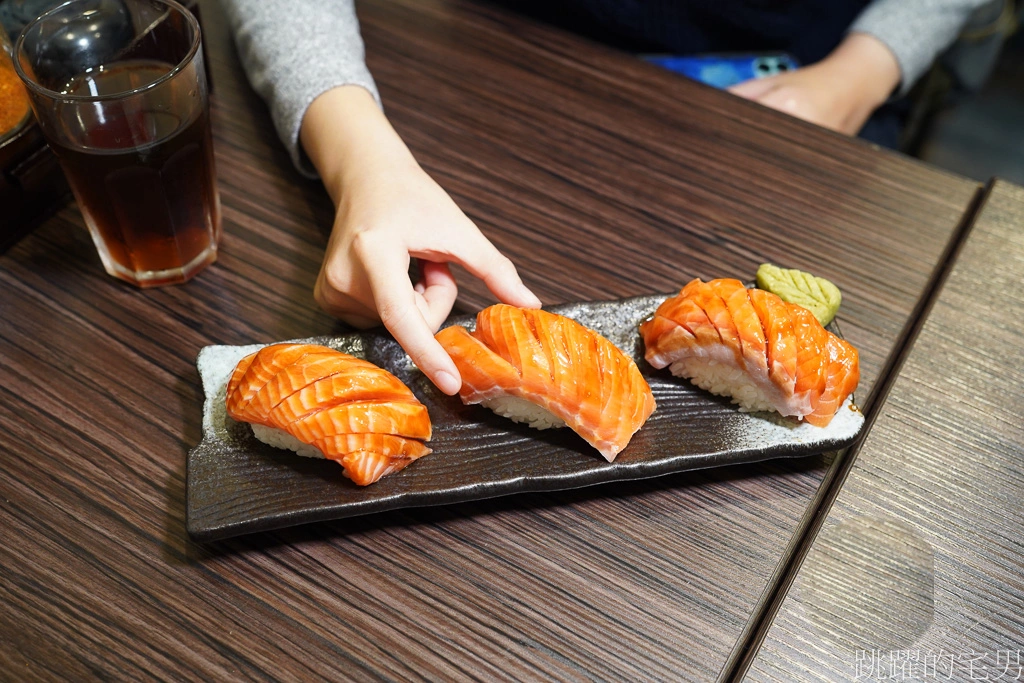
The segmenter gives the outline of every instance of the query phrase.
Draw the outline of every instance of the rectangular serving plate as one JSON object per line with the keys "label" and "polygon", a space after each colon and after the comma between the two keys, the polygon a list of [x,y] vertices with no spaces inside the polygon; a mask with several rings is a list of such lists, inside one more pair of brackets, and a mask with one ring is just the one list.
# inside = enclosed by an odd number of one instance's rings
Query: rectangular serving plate
{"label": "rectangular serving plate", "polygon": [[[343,476],[341,466],[332,461],[299,457],[256,441],[249,426],[226,416],[224,387],[237,361],[263,345],[203,347],[197,360],[205,394],[202,441],[187,455],[186,527],[193,540],[210,541],[297,525],[418,506],[442,505],[526,492],[554,491],[659,476],[682,471],[785,457],[798,457],[845,448],[855,441],[865,421],[850,399],[825,429],[769,413],[742,413],[726,399],[712,395],[645,363],[637,326],[669,295],[650,295],[615,301],[568,304],[549,308],[601,333],[634,358],[652,389],[658,408],[612,464],[605,461],[598,452],[569,429],[535,430],[498,416],[480,406],[464,406],[458,398],[444,395],[420,372],[397,343],[383,330],[294,341],[323,344],[368,360],[392,372],[407,385],[427,407],[433,423],[432,452],[401,471],[367,487],[358,487]],[[472,328],[475,316],[448,321]]]}

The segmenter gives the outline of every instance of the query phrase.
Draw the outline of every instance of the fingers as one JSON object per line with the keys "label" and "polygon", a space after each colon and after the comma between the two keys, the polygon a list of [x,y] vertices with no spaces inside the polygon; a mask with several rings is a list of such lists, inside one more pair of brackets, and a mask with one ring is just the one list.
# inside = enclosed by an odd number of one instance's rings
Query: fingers
{"label": "fingers", "polygon": [[[540,307],[541,301],[523,284],[513,264],[494,247],[434,181],[417,166],[401,165],[398,180],[388,176],[385,183],[357,184],[341,203],[316,290],[316,299],[323,309],[356,326],[368,325],[378,318],[421,370],[446,394],[457,393],[462,383],[457,367],[433,336],[450,312],[458,292],[447,262],[457,262],[483,281],[500,301],[522,307]],[[408,276],[409,257],[424,259],[420,281],[412,285]],[[379,188],[387,184],[405,187],[397,204],[389,194],[380,195]]]}
{"label": "fingers", "polygon": [[801,86],[800,81],[795,80],[797,73],[801,79],[805,76],[800,70],[785,74],[747,81],[729,89],[732,93],[757,102],[764,106],[816,124],[832,128],[837,128],[825,118],[814,100],[814,93]]}
{"label": "fingers", "polygon": [[[452,396],[461,388],[461,377],[454,363],[434,337],[431,327],[416,302],[417,294],[409,284],[407,254],[389,250],[377,250],[373,257],[374,266],[366,269],[374,299],[382,322],[396,340],[406,351],[413,361],[442,392]],[[431,281],[425,282],[424,300],[428,291],[438,304],[449,296],[442,273],[436,269],[427,268],[424,273],[431,273]]]}
{"label": "fingers", "polygon": [[770,108],[802,118],[807,118],[800,115],[802,108],[802,102],[799,92],[795,92],[790,89],[782,88],[777,88],[766,93],[757,100],[762,104]]}
{"label": "fingers", "polygon": [[325,261],[314,287],[314,299],[321,308],[329,314],[356,328],[368,328],[379,324],[379,318],[375,309],[362,303],[355,295],[356,293],[346,286],[347,278],[342,278],[340,283],[335,267]]}
{"label": "fingers", "polygon": [[326,290],[318,289],[314,297],[320,307],[327,313],[356,328],[366,328],[379,325],[380,321],[376,310],[360,303],[357,299],[334,290],[328,294]]}
{"label": "fingers", "polygon": [[458,292],[455,280],[450,271],[448,264],[428,261],[420,261],[421,279],[414,288],[417,294],[415,301],[425,321],[432,331],[436,331],[448,316],[456,299]]}
{"label": "fingers", "polygon": [[499,252],[494,246],[480,231],[473,226],[473,239],[467,240],[453,252],[452,257],[472,274],[483,281],[491,292],[502,302],[525,308],[540,308],[541,302],[522,281],[512,261]]}
{"label": "fingers", "polygon": [[729,87],[728,92],[738,96],[753,100],[757,100],[778,85],[775,77],[766,77],[764,78],[754,78]]}
{"label": "fingers", "polygon": [[[388,302],[401,300],[403,295],[398,291],[404,287],[412,311],[411,315],[412,329],[406,333],[407,326],[402,323],[395,323],[394,318],[401,318],[403,314],[387,314],[388,320],[385,324],[414,361],[442,391],[448,394],[455,394],[462,384],[459,375],[447,354],[434,339],[432,334],[446,318],[457,296],[456,286],[447,264],[424,262],[421,267],[422,279],[416,286],[415,293],[409,289],[408,279],[403,271],[401,278],[393,278],[386,274],[377,278],[369,278],[371,291],[365,293],[372,301],[377,296],[372,290],[374,282],[386,281],[379,310],[401,311],[404,305]],[[356,328],[369,328],[381,324],[383,315],[378,316],[378,310],[339,290],[337,280],[324,271],[318,279],[315,290],[315,298],[324,310]],[[390,265],[386,262],[367,269],[368,276],[380,268],[386,269]],[[420,315],[419,326],[426,331],[416,331],[416,313]],[[402,264],[394,262],[391,266],[402,268]],[[390,289],[392,283],[399,285]]]}

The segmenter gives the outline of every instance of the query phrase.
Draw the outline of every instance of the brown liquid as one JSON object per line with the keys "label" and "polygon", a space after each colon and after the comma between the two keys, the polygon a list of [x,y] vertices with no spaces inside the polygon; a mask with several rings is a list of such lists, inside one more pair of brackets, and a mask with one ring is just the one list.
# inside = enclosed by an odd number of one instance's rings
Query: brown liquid
{"label": "brown liquid", "polygon": [[[138,98],[126,98],[123,102],[103,104],[103,110],[78,103],[74,114],[80,122],[86,115],[85,132],[72,146],[51,142],[93,234],[107,271],[144,287],[185,281],[215,259],[220,220],[213,162],[212,144],[205,108],[186,102],[196,98],[188,91],[188,79],[181,79],[182,85],[163,84],[141,105]],[[76,78],[64,92],[75,94],[123,92],[155,81],[170,69],[163,63],[134,59]],[[168,112],[189,111],[187,119]]]}

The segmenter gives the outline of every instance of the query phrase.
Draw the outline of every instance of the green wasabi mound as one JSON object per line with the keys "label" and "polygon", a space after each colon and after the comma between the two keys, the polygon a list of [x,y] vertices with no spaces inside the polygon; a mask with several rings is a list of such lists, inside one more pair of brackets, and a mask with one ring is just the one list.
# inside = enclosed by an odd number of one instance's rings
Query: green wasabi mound
{"label": "green wasabi mound", "polygon": [[834,284],[827,280],[796,269],[785,269],[766,263],[759,266],[756,277],[758,288],[774,293],[784,301],[796,304],[810,310],[823,326],[828,325],[834,318],[841,304],[841,292]]}

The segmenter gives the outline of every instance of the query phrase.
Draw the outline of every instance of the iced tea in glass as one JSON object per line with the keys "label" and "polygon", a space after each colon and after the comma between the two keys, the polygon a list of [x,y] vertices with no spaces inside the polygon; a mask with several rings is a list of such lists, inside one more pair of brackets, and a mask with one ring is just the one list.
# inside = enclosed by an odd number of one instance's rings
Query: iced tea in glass
{"label": "iced tea in glass", "polygon": [[15,47],[15,65],[27,88],[43,134],[60,161],[108,274],[146,288],[186,281],[216,259],[220,230],[220,209],[215,175],[207,89],[199,27],[193,14],[172,0],[72,0],[39,17],[24,28]]}

